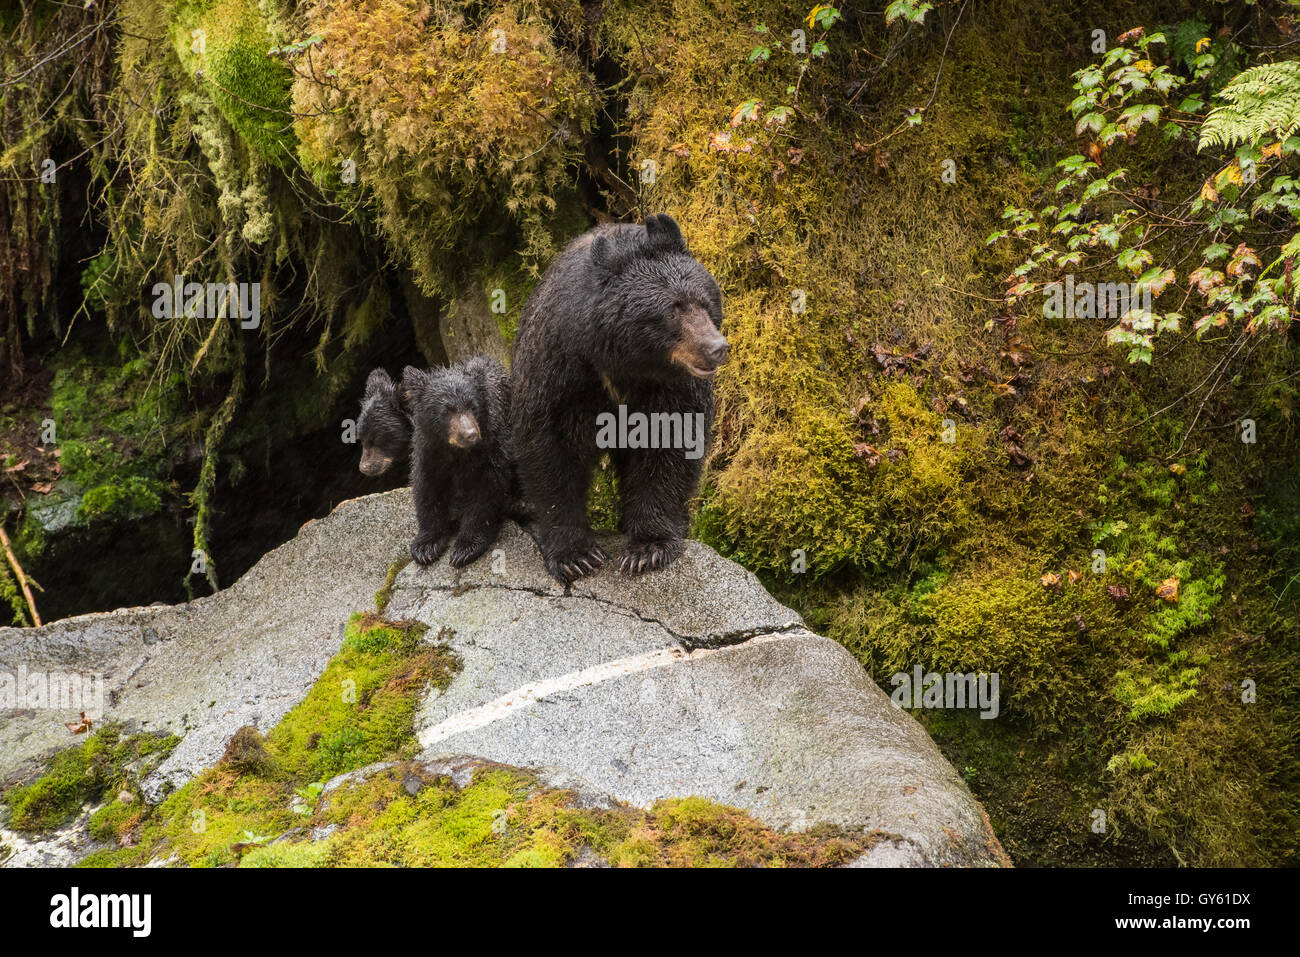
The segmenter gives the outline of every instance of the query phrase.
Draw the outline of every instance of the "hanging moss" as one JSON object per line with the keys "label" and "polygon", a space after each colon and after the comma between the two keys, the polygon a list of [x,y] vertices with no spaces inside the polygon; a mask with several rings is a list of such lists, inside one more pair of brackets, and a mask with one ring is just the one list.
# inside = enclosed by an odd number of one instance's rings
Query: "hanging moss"
{"label": "hanging moss", "polygon": [[267,53],[283,41],[283,27],[267,13],[277,5],[249,0],[183,0],[176,5],[171,25],[171,38],[179,61],[250,148],[266,161],[281,166],[291,162],[296,150],[289,91],[293,75],[283,61]]}

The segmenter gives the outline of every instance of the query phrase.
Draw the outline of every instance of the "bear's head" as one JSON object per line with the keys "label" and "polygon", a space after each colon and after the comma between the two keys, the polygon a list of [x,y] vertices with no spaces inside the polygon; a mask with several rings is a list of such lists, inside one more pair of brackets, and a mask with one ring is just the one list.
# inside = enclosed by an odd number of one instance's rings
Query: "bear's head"
{"label": "bear's head", "polygon": [[362,447],[362,455],[359,467],[362,473],[371,476],[382,474],[396,461],[404,459],[408,455],[412,431],[410,417],[397,386],[383,368],[375,368],[368,377],[357,428]]}
{"label": "bear's head", "polygon": [[482,391],[471,376],[458,367],[422,371],[409,366],[403,372],[402,391],[416,424],[430,440],[443,442],[452,449],[467,450],[476,448],[482,440],[482,423],[485,419],[485,405]]}
{"label": "bear's head", "polygon": [[592,245],[592,261],[599,273],[604,292],[616,307],[618,316],[606,331],[611,338],[604,351],[612,370],[659,378],[687,375],[710,380],[728,356],[729,344],[720,331],[722,316],[721,291],[712,276],[689,252],[678,224],[665,213],[647,217],[642,242],[618,249],[606,236],[597,236]]}

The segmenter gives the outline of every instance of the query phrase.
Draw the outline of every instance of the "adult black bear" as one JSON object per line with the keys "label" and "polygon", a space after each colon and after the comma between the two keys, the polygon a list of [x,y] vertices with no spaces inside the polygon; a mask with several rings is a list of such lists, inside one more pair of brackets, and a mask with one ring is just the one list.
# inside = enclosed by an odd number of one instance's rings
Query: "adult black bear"
{"label": "adult black bear", "polygon": [[477,559],[496,541],[503,519],[513,502],[508,445],[508,377],[498,362],[480,355],[450,368],[422,371],[408,366],[404,371],[401,389],[413,417],[412,482],[418,529],[410,554],[421,565],[434,563],[449,547],[448,562],[459,568]]}
{"label": "adult black bear", "polygon": [[[690,254],[677,224],[668,215],[651,215],[643,226],[607,223],[571,242],[547,271],[523,310],[512,362],[511,429],[514,458],[524,498],[532,512],[549,574],[566,584],[594,570],[606,560],[587,522],[586,505],[592,470],[603,448],[609,448],[622,491],[622,529],[628,541],[619,569],[631,575],[667,566],[680,554],[688,524],[687,503],[696,490],[714,413],[713,376],[730,348],[721,333],[721,292],[708,271]],[[597,436],[615,415],[622,424],[629,415],[655,418],[651,429],[698,428],[698,449],[684,449],[679,442],[597,444]]]}
{"label": "adult black bear", "polygon": [[404,407],[402,397],[395,383],[383,368],[376,368],[369,374],[362,402],[362,410],[357,423],[357,433],[362,445],[362,455],[359,466],[361,472],[369,476],[381,475],[395,462],[405,461],[409,453],[412,437],[412,425],[409,411]]}

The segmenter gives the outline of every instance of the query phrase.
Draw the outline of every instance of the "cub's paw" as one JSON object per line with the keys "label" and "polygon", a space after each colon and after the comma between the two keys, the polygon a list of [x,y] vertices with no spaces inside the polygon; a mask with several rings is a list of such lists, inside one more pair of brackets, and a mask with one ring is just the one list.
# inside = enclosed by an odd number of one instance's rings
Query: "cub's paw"
{"label": "cub's paw", "polygon": [[411,542],[410,551],[413,560],[420,565],[429,565],[435,563],[447,549],[450,543],[450,537],[446,535],[419,536]]}
{"label": "cub's paw", "polygon": [[566,585],[595,571],[607,560],[607,554],[595,543],[585,546],[578,546],[562,549],[546,557],[546,566],[548,571],[556,580]]}
{"label": "cub's paw", "polygon": [[630,543],[619,562],[619,570],[622,574],[635,575],[665,568],[679,557],[684,549],[681,539],[647,541]]}
{"label": "cub's paw", "polygon": [[457,539],[452,545],[448,554],[448,563],[455,568],[461,568],[470,564],[486,552],[491,543],[490,540],[474,538],[475,539]]}

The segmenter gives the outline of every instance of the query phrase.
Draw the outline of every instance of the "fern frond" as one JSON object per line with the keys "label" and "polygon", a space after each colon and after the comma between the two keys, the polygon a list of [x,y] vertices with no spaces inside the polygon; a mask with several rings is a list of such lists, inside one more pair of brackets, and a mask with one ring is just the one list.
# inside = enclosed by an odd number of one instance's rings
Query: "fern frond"
{"label": "fern frond", "polygon": [[1284,139],[1300,128],[1300,60],[1253,66],[1234,77],[1217,95],[1226,102],[1214,108],[1207,116],[1202,126],[1198,150],[1208,146],[1230,148],[1245,144],[1254,144],[1267,134]]}

